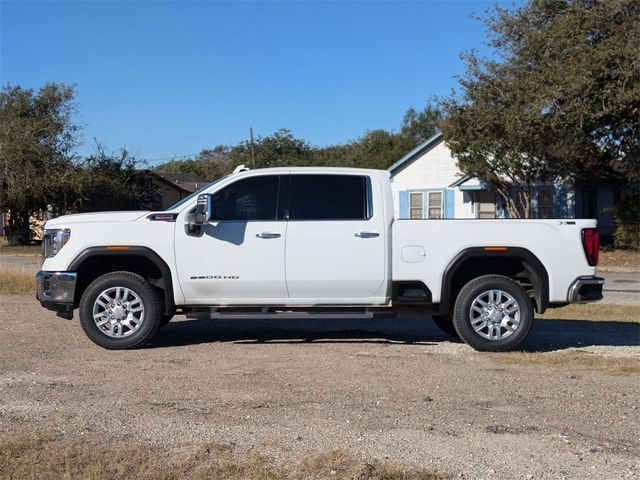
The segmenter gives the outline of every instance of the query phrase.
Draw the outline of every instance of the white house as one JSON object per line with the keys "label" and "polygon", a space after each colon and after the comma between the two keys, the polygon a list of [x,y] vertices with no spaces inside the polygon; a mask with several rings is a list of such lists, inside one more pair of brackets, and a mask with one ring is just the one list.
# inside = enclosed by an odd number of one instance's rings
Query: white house
{"label": "white house", "polygon": [[[508,218],[508,213],[503,201],[492,185],[465,175],[458,169],[457,161],[445,143],[441,134],[437,133],[404,156],[388,169],[391,174],[396,218],[404,219],[427,218]],[[623,192],[629,190],[623,178],[608,177],[607,179],[575,182],[574,187],[568,188],[564,185],[540,184],[533,187],[531,202],[531,218],[597,218],[602,233],[606,235],[611,233],[613,222],[607,208],[616,204]]]}

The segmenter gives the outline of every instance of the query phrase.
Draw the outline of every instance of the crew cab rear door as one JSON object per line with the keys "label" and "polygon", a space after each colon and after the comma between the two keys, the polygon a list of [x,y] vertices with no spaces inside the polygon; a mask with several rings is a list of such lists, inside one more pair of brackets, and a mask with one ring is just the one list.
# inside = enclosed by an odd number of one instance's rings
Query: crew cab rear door
{"label": "crew cab rear door", "polygon": [[313,303],[347,303],[379,296],[384,286],[386,272],[384,216],[381,208],[374,209],[371,178],[367,175],[334,173],[326,174],[291,173],[289,177],[287,214],[288,222],[285,257],[286,282],[290,299],[308,299]]}

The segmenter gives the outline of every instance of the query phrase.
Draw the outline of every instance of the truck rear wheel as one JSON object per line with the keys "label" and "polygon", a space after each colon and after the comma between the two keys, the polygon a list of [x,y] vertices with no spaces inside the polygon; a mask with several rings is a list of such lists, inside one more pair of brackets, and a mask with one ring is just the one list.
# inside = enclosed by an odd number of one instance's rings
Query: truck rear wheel
{"label": "truck rear wheel", "polygon": [[454,326],[461,339],[478,351],[506,351],[514,348],[526,338],[532,326],[534,317],[531,299],[520,285],[506,277],[498,275],[487,275],[473,279],[464,286],[459,293],[455,303],[453,321]]}
{"label": "truck rear wheel", "polygon": [[107,349],[129,349],[138,347],[146,343],[158,330],[161,318],[161,312],[159,300],[153,289],[144,278],[131,272],[121,271],[106,274],[93,281],[83,293],[79,306],[80,322],[85,333],[96,344]]}

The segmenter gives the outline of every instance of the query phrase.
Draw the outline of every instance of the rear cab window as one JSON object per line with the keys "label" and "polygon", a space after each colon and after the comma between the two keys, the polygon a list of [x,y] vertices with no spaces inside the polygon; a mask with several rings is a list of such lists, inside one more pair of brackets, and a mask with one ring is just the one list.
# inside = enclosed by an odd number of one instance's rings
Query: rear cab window
{"label": "rear cab window", "polygon": [[291,174],[289,178],[288,197],[288,220],[368,220],[372,216],[370,196],[370,181],[368,176],[358,175],[312,174]]}

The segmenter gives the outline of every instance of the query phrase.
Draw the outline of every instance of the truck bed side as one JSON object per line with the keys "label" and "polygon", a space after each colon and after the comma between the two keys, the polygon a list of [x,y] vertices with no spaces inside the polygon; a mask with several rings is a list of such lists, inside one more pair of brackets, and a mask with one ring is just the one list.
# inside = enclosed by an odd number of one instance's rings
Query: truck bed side
{"label": "truck bed side", "polygon": [[[569,287],[578,276],[595,275],[595,267],[589,266],[581,241],[582,229],[596,227],[596,220],[469,220],[396,220],[392,226],[392,281],[421,281],[429,288],[434,303],[441,302],[443,279],[448,267],[460,253],[470,249],[484,249],[488,247],[500,247],[525,249],[535,256],[547,271],[550,303],[566,303]],[[492,262],[489,252],[498,250],[489,248],[487,252],[487,262]]]}

